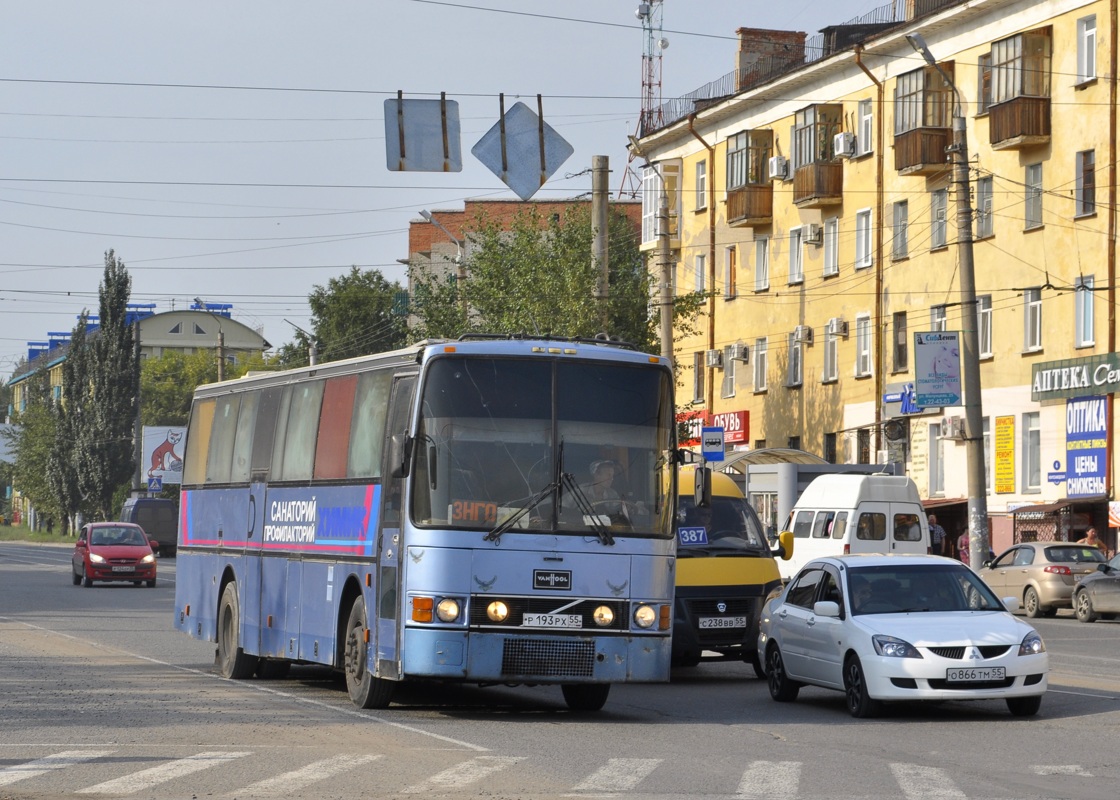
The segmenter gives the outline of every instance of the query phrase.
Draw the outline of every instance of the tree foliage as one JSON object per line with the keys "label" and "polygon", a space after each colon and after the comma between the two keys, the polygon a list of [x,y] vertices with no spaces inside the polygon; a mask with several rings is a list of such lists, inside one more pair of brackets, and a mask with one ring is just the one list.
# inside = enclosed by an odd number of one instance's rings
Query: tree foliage
{"label": "tree foliage", "polygon": [[9,446],[13,455],[12,476],[13,484],[33,505],[47,513],[61,513],[48,478],[48,467],[55,435],[55,421],[51,412],[50,386],[46,372],[40,372],[29,377],[25,388],[27,405],[15,418],[13,428],[7,433]]}
{"label": "tree foliage", "polygon": [[[200,351],[190,354],[177,350],[166,350],[157,358],[147,358],[140,364],[140,412],[142,426],[182,426],[187,424],[194,390],[199,386],[217,381],[217,366],[212,351]],[[240,377],[249,371],[274,370],[277,365],[259,353],[226,365],[226,380]]]}

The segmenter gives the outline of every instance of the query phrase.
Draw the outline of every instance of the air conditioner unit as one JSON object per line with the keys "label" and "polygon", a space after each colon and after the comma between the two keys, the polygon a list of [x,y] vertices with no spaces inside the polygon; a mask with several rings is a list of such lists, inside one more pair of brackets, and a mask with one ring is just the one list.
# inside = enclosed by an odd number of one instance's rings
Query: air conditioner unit
{"label": "air conditioner unit", "polygon": [[803,325],[799,325],[795,327],[794,336],[795,340],[810,345],[813,343],[813,329],[811,326]]}
{"label": "air conditioner unit", "polygon": [[839,318],[831,318],[828,324],[828,328],[830,333],[837,335],[843,338],[847,338],[849,334],[848,322]]}
{"label": "air conditioner unit", "polygon": [[842,132],[835,135],[833,139],[833,148],[837,156],[844,158],[850,158],[854,156],[856,151],[856,142],[855,135],[850,132]]}
{"label": "air conditioner unit", "polygon": [[745,344],[738,343],[729,346],[729,354],[731,359],[745,363],[749,361],[749,347]]}
{"label": "air conditioner unit", "polygon": [[722,351],[718,349],[706,350],[706,358],[705,360],[706,366],[716,368],[722,368]]}
{"label": "air conditioner unit", "polygon": [[787,158],[783,156],[772,156],[768,162],[768,173],[770,179],[774,179],[787,180],[789,171],[789,163]]}
{"label": "air conditioner unit", "polygon": [[809,223],[803,230],[803,241],[807,244],[820,245],[823,240],[823,233],[821,224]]}

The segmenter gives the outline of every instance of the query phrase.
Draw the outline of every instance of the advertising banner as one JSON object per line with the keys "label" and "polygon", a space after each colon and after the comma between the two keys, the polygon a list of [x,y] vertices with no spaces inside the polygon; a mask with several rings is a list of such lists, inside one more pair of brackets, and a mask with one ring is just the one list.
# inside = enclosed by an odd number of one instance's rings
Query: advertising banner
{"label": "advertising banner", "polygon": [[156,485],[181,484],[182,472],[182,456],[185,450],[186,428],[173,426],[144,426],[142,434],[143,445],[142,450],[141,473],[145,484],[149,485],[156,480]]}
{"label": "advertising banner", "polygon": [[1107,461],[1107,398],[1101,397],[1084,397],[1068,400],[1066,410],[1066,445],[1067,455],[1066,478],[1066,494],[1071,498],[1099,496],[1105,494],[1105,469]]}

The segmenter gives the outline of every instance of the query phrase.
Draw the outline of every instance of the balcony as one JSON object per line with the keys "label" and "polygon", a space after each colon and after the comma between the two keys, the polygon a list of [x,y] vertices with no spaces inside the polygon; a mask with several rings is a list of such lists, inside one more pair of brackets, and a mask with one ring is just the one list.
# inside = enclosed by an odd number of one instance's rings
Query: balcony
{"label": "balcony", "polygon": [[895,170],[902,175],[929,175],[949,169],[946,149],[950,142],[950,130],[946,128],[922,127],[895,135],[894,146]]}
{"label": "balcony", "polygon": [[810,164],[797,168],[794,175],[793,201],[800,208],[816,208],[840,204],[843,200],[843,164],[824,162]]}
{"label": "balcony", "polygon": [[768,182],[764,184],[750,184],[729,190],[727,200],[727,209],[728,225],[764,225],[772,223],[773,211],[773,185]]}
{"label": "balcony", "polygon": [[989,107],[989,140],[993,150],[1018,149],[1050,142],[1051,133],[1050,97],[1040,97],[1020,96]]}

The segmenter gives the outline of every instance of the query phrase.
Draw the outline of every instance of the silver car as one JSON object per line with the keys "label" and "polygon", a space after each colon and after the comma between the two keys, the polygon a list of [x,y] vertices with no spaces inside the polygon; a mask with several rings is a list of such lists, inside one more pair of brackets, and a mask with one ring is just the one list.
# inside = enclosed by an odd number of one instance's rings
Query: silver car
{"label": "silver car", "polygon": [[1105,554],[1095,547],[1065,542],[1031,542],[1014,545],[980,569],[980,576],[999,597],[1013,596],[1019,598],[1027,617],[1054,616],[1059,608],[1072,608],[1073,591],[1079,579],[1096,571],[1098,564],[1106,561]]}

